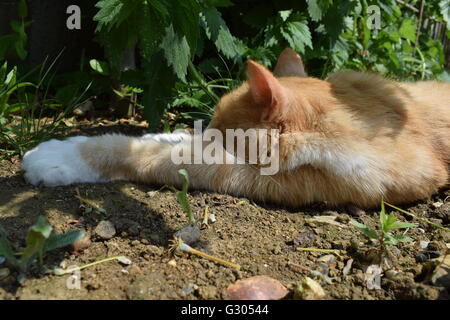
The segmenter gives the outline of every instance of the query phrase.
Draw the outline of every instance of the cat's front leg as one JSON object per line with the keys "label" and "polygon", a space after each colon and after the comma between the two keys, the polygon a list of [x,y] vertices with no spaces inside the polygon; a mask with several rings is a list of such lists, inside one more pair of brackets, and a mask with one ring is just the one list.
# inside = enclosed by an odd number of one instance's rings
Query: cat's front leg
{"label": "cat's front leg", "polygon": [[[133,165],[129,166],[125,165],[137,146],[153,143],[159,145],[173,145],[185,140],[190,136],[186,133],[180,131],[179,133],[157,134],[149,134],[142,137],[130,137],[119,135],[109,135],[94,137],[77,136],[63,140],[52,140],[41,143],[24,155],[21,166],[25,173],[25,180],[34,185],[55,186],[68,185],[78,183],[98,183],[121,179],[132,179],[135,175],[129,173],[135,171]],[[98,168],[108,168],[109,175]],[[87,148],[89,152],[81,152]]]}
{"label": "cat's front leg", "polygon": [[22,168],[25,172],[24,176],[27,181],[34,185],[56,186],[73,184],[74,183],[92,183],[104,181],[96,171],[89,167],[82,158],[78,147],[89,140],[90,138],[82,136],[77,136],[62,141],[54,139],[41,143],[33,149],[25,153],[21,165]]}

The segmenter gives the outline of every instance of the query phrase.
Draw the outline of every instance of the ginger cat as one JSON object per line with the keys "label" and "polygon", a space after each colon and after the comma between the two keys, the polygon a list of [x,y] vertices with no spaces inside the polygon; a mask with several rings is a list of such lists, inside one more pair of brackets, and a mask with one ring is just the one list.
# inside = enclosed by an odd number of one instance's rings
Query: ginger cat
{"label": "ginger cat", "polygon": [[411,83],[400,83],[372,74],[349,71],[338,72],[323,80],[307,77],[300,56],[289,48],[280,55],[273,74],[263,66],[253,61],[248,62],[248,81],[222,98],[218,104],[209,127],[217,130],[260,128],[279,130],[279,172],[273,175],[261,175],[256,166],[249,164],[175,164],[171,159],[171,153],[176,146],[192,143],[192,136],[185,134],[146,135],[140,138],[117,135],[106,135],[94,137],[73,137],[63,141],[53,140],[41,144],[25,154],[22,164],[26,179],[34,185],[41,183],[48,186],[128,180],[161,185],[180,185],[183,177],[177,172],[181,167],[188,171],[190,178],[190,188],[207,190],[247,197],[254,200],[296,207],[314,202],[325,201],[330,205],[352,204],[363,208],[378,207],[382,198],[391,203],[398,204],[427,198],[449,183],[450,145],[450,84],[435,81]]}

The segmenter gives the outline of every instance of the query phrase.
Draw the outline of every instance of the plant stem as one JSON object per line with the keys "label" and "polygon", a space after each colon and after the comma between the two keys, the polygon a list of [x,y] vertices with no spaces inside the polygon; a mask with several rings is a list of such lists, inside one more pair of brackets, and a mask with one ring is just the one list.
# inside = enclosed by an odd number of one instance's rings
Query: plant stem
{"label": "plant stem", "polygon": [[450,232],[450,229],[447,228],[437,224],[433,223],[427,219],[425,218],[419,217],[415,215],[414,214],[399,208],[386,202],[383,202],[387,205],[401,212],[418,220],[429,224],[437,228]]}
{"label": "plant stem", "polygon": [[171,250],[177,252],[175,251],[187,252],[191,254],[197,255],[207,259],[224,265],[235,269],[240,270],[240,265],[235,264],[219,258],[212,256],[201,251],[195,249],[184,243],[182,239],[180,238],[175,237],[173,241],[174,245]]}

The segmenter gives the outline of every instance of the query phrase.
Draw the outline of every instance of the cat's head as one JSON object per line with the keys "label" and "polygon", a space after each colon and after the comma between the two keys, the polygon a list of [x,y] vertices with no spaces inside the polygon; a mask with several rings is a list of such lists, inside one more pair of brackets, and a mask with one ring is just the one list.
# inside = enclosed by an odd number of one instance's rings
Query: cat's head
{"label": "cat's head", "polygon": [[247,80],[239,87],[222,97],[216,107],[210,126],[223,131],[227,129],[273,128],[279,129],[281,133],[304,130],[314,121],[312,117],[323,111],[320,97],[327,96],[324,91],[330,90],[325,81],[307,77],[301,58],[293,49],[287,48],[280,55],[273,73],[259,63],[251,60],[247,61]]}
{"label": "cat's head", "polygon": [[[252,129],[274,129],[278,133],[280,169],[285,170],[294,168],[290,161],[296,151],[298,133],[306,131],[323,131],[322,115],[334,104],[329,101],[332,97],[329,83],[315,78],[307,77],[301,58],[296,52],[288,48],[283,51],[278,59],[275,69],[273,73],[259,63],[250,60],[247,64],[247,80],[241,86],[222,97],[217,106],[209,127],[220,130],[224,135],[228,129],[242,129],[248,133]],[[231,153],[236,154],[236,149],[231,149],[227,145],[226,149]],[[267,130],[271,142],[273,130]],[[249,148],[252,142],[245,142],[245,149]],[[255,139],[261,141],[259,135]]]}

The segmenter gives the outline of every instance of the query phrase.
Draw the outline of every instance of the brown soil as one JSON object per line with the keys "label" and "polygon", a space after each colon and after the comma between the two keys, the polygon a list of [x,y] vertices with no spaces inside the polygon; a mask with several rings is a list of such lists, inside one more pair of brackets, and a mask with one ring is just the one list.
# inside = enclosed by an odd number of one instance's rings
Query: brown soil
{"label": "brown soil", "polygon": [[[188,222],[172,191],[162,190],[158,187],[128,182],[122,182],[50,188],[37,188],[25,183],[17,160],[2,160],[0,168],[0,223],[7,231],[15,250],[19,251],[23,248],[28,228],[36,222],[38,215],[44,215],[57,233],[73,228],[83,228],[93,243],[82,252],[72,252],[69,248],[56,250],[46,255],[44,268],[32,267],[21,286],[16,281],[17,273],[13,271],[10,276],[0,280],[0,299],[226,299],[226,288],[239,279],[257,275],[267,275],[278,280],[290,290],[310,273],[306,268],[317,269],[318,259],[326,253],[299,251],[299,246],[323,249],[342,249],[341,253],[329,266],[329,276],[332,280],[331,284],[322,283],[328,299],[448,299],[448,289],[427,283],[427,261],[417,262],[417,254],[423,250],[418,247],[419,240],[431,241],[427,249],[443,256],[450,241],[450,233],[419,221],[419,228],[412,229],[407,233],[415,242],[397,245],[392,251],[396,270],[401,271],[395,278],[382,277],[381,290],[368,290],[364,278],[363,266],[374,246],[348,222],[352,216],[347,209],[328,210],[323,203],[295,210],[254,203],[246,199],[213,193],[193,191],[189,193],[189,199],[195,212],[202,213],[206,205],[218,220],[201,231],[200,241],[193,247],[241,265],[241,270],[237,271],[196,256],[171,257],[168,253],[168,242],[173,234]],[[402,207],[420,216],[448,227],[450,211],[450,191],[443,191],[429,200]],[[131,266],[114,260],[81,270],[81,289],[68,289],[66,283],[69,275],[58,276],[49,274],[43,270],[69,266],[72,262],[80,266],[103,258],[123,255],[132,260]],[[74,197],[77,187],[82,196],[94,201],[106,210],[106,214],[81,212],[79,200]],[[117,230],[115,236],[108,240],[100,239],[93,231],[101,220],[110,220]],[[378,220],[377,212],[371,211],[360,215],[357,219],[374,228]],[[312,219],[318,216],[337,216],[336,220],[341,226],[315,223]],[[344,276],[343,269],[349,259],[355,259],[350,273]],[[403,222],[411,218],[397,214]],[[72,220],[79,220],[80,224],[74,225]],[[355,249],[352,243],[356,243],[360,249]]]}

